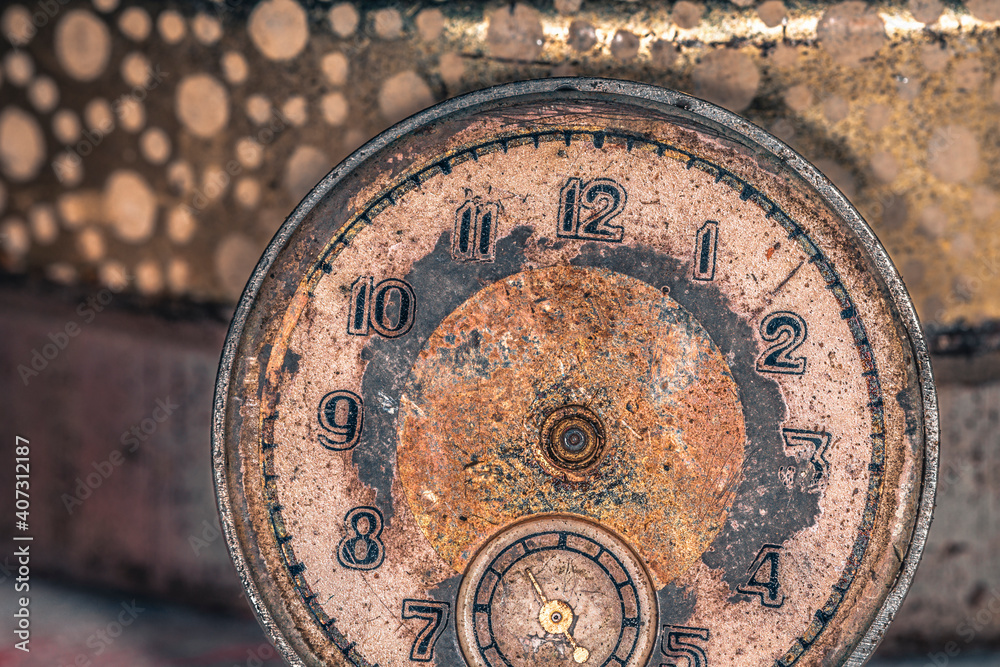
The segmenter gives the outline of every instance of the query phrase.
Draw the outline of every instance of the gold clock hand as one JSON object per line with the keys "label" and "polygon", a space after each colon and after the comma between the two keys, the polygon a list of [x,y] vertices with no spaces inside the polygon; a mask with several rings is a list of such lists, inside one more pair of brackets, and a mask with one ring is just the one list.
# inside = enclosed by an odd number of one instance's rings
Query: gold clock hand
{"label": "gold clock hand", "polygon": [[589,659],[589,651],[576,642],[569,630],[574,618],[572,609],[566,602],[559,600],[549,601],[545,596],[539,584],[530,569],[526,568],[526,572],[542,604],[541,610],[539,614],[539,622],[546,631],[552,634],[564,634],[574,650],[573,655],[574,662],[582,664]]}
{"label": "gold clock hand", "polygon": [[568,629],[564,633],[570,643],[574,649],[573,655],[574,661],[581,664],[587,661],[589,657],[589,651],[585,648],[578,645]]}
{"label": "gold clock hand", "polygon": [[548,601],[543,592],[540,586],[532,573],[530,569],[526,569],[526,572],[542,604],[545,605]]}

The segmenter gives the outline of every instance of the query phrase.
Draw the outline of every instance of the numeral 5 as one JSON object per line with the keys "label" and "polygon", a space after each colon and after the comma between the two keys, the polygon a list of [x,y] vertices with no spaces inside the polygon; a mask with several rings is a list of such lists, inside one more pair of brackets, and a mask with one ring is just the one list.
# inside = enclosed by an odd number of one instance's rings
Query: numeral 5
{"label": "numeral 5", "polygon": [[664,625],[663,630],[663,637],[661,641],[661,651],[668,658],[684,658],[687,664],[683,665],[675,661],[666,663],[660,667],[708,667],[706,652],[694,641],[707,642],[710,635],[709,629],[680,626]]}

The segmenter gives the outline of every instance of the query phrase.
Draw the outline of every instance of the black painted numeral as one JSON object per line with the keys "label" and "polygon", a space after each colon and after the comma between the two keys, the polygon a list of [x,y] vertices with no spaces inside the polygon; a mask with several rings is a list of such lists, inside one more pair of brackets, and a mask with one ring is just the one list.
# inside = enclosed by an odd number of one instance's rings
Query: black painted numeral
{"label": "black painted numeral", "polygon": [[376,508],[368,506],[355,507],[347,513],[344,520],[347,533],[338,546],[337,553],[338,560],[343,567],[356,570],[373,570],[379,567],[384,559],[384,544],[379,540],[384,526],[382,513]]}
{"label": "black painted numeral", "polygon": [[679,663],[675,661],[661,664],[661,667],[708,667],[708,661],[705,650],[694,641],[707,642],[710,635],[709,629],[680,626],[664,625],[661,646],[662,654],[668,658],[685,659],[687,664]]}
{"label": "black painted numeral", "polygon": [[830,434],[824,431],[815,431],[787,428],[782,428],[782,434],[786,454],[795,458],[797,464],[803,466],[801,470],[794,468],[786,474],[788,479],[783,480],[788,487],[794,486],[797,481],[802,491],[807,492],[815,492],[819,490],[829,474],[830,465],[825,455],[830,443],[831,438]]}
{"label": "black painted numeral", "polygon": [[428,662],[433,659],[435,644],[445,629],[450,609],[450,605],[444,601],[405,599],[403,603],[402,612],[402,619],[420,619],[428,621],[415,637],[410,656],[411,661]]}
{"label": "black painted numeral", "polygon": [[457,210],[452,247],[452,255],[456,260],[490,262],[494,259],[496,231],[498,225],[500,212],[498,203],[492,202],[478,202],[474,200],[468,200]]}
{"label": "black painted numeral", "polygon": [[748,595],[758,596],[763,606],[773,608],[780,608],[786,598],[780,589],[780,559],[782,547],[778,545],[765,544],[758,553],[754,561],[747,570],[748,580],[742,585],[737,587],[738,592]]}
{"label": "black painted numeral", "polygon": [[338,451],[350,449],[357,445],[362,431],[363,421],[363,400],[351,391],[339,390],[326,394],[320,402],[318,412],[319,422],[324,432],[319,434],[318,439],[323,446],[329,449]]}
{"label": "black painted numeral", "polygon": [[761,372],[802,375],[806,368],[806,358],[790,355],[807,339],[807,326],[803,318],[792,312],[779,311],[769,315],[762,320],[760,327],[761,336],[765,341],[773,343],[761,356],[757,362],[757,370]]}
{"label": "black painted numeral", "polygon": [[352,284],[350,313],[348,327],[348,334],[362,336],[370,334],[370,329],[387,338],[398,337],[408,332],[414,323],[416,300],[412,287],[402,280],[391,278],[375,284],[371,276],[362,276]]}
{"label": "black painted numeral", "polygon": [[716,260],[716,253],[718,237],[718,222],[709,220],[699,229],[696,236],[693,278],[700,281],[710,281],[714,279]]}
{"label": "black painted numeral", "polygon": [[596,178],[584,183],[581,178],[573,177],[567,180],[560,192],[557,236],[565,238],[599,240],[611,242],[622,242],[624,234],[624,227],[608,224],[621,213],[627,203],[627,193],[621,185],[609,178]]}

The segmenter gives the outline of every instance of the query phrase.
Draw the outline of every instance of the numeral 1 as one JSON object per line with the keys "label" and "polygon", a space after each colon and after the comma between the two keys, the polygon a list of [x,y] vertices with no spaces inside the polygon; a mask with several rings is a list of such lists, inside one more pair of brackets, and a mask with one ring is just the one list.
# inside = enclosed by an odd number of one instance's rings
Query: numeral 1
{"label": "numeral 1", "polygon": [[348,324],[348,334],[361,336],[368,335],[371,328],[386,338],[398,337],[408,332],[413,325],[415,317],[416,301],[413,289],[404,281],[392,278],[381,281],[376,285],[373,278],[369,276],[362,276],[352,284],[351,305]]}
{"label": "numeral 1", "polygon": [[782,547],[778,545],[765,544],[761,549],[747,571],[749,578],[744,585],[737,587],[738,592],[749,595],[755,595],[759,597],[762,605],[767,607],[778,608],[782,606],[785,596],[780,590],[780,558]]}
{"label": "numeral 1", "polygon": [[[663,637],[661,641],[661,651],[668,658],[684,658],[687,662],[686,667],[708,667],[708,662],[706,654],[702,647],[693,641],[707,642],[710,635],[709,629],[666,625],[663,628]],[[660,666],[662,667],[682,667],[679,663],[673,661]]]}
{"label": "numeral 1", "polygon": [[718,222],[709,220],[697,231],[695,247],[695,259],[693,273],[693,279],[703,281],[710,281],[714,279],[718,233]]}
{"label": "numeral 1", "polygon": [[450,605],[444,601],[405,599],[403,602],[402,619],[420,619],[428,621],[415,638],[410,657],[411,661],[428,662],[433,659],[434,646],[445,628],[449,613]]}
{"label": "numeral 1", "polygon": [[499,219],[499,205],[494,202],[478,203],[473,200],[467,200],[456,212],[455,232],[453,237],[452,252],[454,258],[461,261],[493,261],[496,230]]}
{"label": "numeral 1", "polygon": [[621,226],[609,225],[610,221],[621,213],[627,203],[627,193],[621,185],[609,178],[596,178],[584,183],[580,178],[573,177],[568,179],[560,191],[560,203],[558,217],[557,236],[567,238],[600,240],[614,242],[622,241],[625,229]]}

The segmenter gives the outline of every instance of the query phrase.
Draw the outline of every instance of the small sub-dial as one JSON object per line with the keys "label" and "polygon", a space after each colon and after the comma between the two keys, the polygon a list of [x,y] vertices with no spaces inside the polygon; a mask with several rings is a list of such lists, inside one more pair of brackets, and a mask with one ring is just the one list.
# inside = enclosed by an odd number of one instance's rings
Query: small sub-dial
{"label": "small sub-dial", "polygon": [[480,667],[513,667],[569,665],[630,667],[644,665],[655,642],[657,623],[656,597],[648,572],[635,552],[620,538],[591,521],[566,515],[550,515],[523,520],[493,537],[470,563],[460,590],[456,618],[459,640],[468,663]]}

